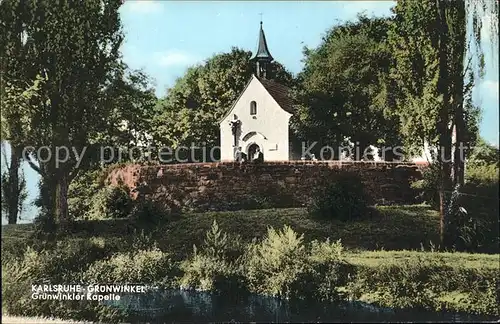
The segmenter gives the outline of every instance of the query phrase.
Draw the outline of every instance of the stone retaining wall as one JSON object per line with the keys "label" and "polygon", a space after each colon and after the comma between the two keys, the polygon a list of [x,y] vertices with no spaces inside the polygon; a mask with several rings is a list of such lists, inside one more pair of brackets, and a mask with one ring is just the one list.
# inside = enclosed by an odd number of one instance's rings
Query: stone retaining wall
{"label": "stone retaining wall", "polygon": [[244,164],[229,162],[145,166],[137,165],[128,165],[112,170],[107,179],[107,185],[116,185],[121,181],[131,189],[133,197],[136,198],[139,192],[165,206],[200,211],[245,209],[283,207],[300,207],[306,204],[315,188],[329,182],[335,181],[339,174],[355,174],[360,176],[365,186],[366,193],[372,204],[411,204],[416,194],[410,187],[410,182],[421,178],[421,169],[426,166],[411,163],[373,162],[326,162],[294,161],[292,162],[266,162],[262,164]]}

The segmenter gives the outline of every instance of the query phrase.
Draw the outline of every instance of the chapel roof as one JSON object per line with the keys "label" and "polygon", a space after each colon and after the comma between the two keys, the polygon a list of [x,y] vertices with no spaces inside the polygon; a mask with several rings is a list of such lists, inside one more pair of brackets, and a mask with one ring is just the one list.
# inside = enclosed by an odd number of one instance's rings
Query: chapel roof
{"label": "chapel roof", "polygon": [[279,105],[282,109],[292,114],[294,113],[293,102],[290,95],[290,88],[279,83],[275,81],[262,78],[256,77],[264,87],[267,91],[274,99]]}

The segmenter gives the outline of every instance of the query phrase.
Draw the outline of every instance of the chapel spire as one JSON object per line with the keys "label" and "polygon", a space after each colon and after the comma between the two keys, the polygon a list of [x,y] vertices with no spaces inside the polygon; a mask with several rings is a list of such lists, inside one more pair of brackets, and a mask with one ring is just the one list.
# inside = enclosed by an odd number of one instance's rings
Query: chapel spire
{"label": "chapel spire", "polygon": [[258,47],[257,51],[251,60],[256,63],[256,71],[258,77],[266,78],[270,77],[271,62],[274,60],[268,48],[265,35],[263,28],[263,24],[261,20],[260,27]]}

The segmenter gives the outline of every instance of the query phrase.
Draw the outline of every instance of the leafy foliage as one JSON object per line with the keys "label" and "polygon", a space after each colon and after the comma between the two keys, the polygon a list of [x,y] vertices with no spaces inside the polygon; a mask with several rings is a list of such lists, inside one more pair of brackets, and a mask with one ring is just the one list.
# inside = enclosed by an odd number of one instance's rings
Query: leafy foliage
{"label": "leafy foliage", "polygon": [[148,199],[143,199],[139,198],[133,202],[133,207],[131,213],[131,219],[143,225],[148,225],[155,226],[158,224],[160,224],[171,216],[179,214],[179,210],[175,209],[170,209],[168,210],[162,205],[156,201]]}
{"label": "leafy foliage", "polygon": [[117,187],[107,187],[103,188],[95,195],[94,195],[91,208],[85,216],[86,219],[124,218],[129,217],[134,204],[129,192],[128,187],[122,186]]}
{"label": "leafy foliage", "polygon": [[370,145],[385,143],[388,147],[400,144],[398,121],[386,110],[385,101],[388,94],[385,84],[393,58],[386,41],[390,20],[385,18],[368,18],[364,16],[358,16],[358,21],[335,26],[329,31],[318,48],[305,50],[305,67],[298,77],[301,82],[299,88],[295,93],[298,109],[292,118],[292,125],[297,136],[303,140],[316,141],[324,145],[346,145],[346,139],[361,146],[361,150]]}
{"label": "leafy foliage", "polygon": [[[495,149],[482,144],[476,147],[472,153],[470,159],[466,164],[466,171],[465,175],[466,181],[459,194],[458,203],[460,207],[454,218],[457,228],[456,248],[476,251],[480,249],[488,251],[498,251],[498,212],[499,174],[498,161],[495,155]],[[423,179],[411,184],[414,188],[418,189],[422,200],[428,203],[435,209],[439,209],[439,170],[436,165],[432,165],[423,171]]]}
{"label": "leafy foliage", "polygon": [[[483,313],[483,309],[490,309],[489,314],[498,314],[498,309],[490,308],[496,299],[494,291],[498,291],[498,282],[495,278],[495,267],[487,267],[479,262],[474,268],[466,267],[461,261],[464,255],[457,255],[455,262],[445,259],[445,255],[433,252],[420,253],[416,252],[408,253],[406,258],[401,259],[403,252],[399,252],[390,259],[385,259],[376,264],[367,262],[376,255],[384,252],[368,252],[362,264],[356,264],[356,269],[347,288],[348,293],[353,298],[391,308],[421,308],[435,310],[454,309],[465,312],[474,313]],[[483,302],[478,302],[478,298],[483,298]]]}
{"label": "leafy foliage", "polygon": [[[129,72],[121,60],[119,49],[123,39],[118,9],[124,2],[117,0],[76,2],[63,0],[58,7],[48,1],[44,1],[21,3],[13,1],[2,2],[2,26],[11,26],[1,37],[6,50],[6,86],[20,90],[13,92],[24,95],[27,88],[36,90],[22,107],[21,127],[23,132],[19,138],[20,143],[32,149],[24,156],[43,179],[46,198],[39,200],[58,221],[68,221],[67,194],[68,186],[80,170],[93,166],[98,160],[101,146],[115,144],[129,145],[143,138],[148,115],[155,100],[153,91],[147,88],[147,79],[142,72]],[[38,147],[49,147],[53,156],[49,159],[45,156],[38,156]],[[65,147],[73,152],[60,152],[59,159],[55,159],[56,147]],[[19,45],[20,35],[24,35],[25,42]],[[124,120],[128,123],[125,128],[118,127]],[[81,159],[74,152],[79,152]]]}
{"label": "leafy foliage", "polygon": [[436,164],[432,164],[427,168],[422,171],[422,179],[414,181],[411,185],[417,191],[419,196],[418,199],[422,202],[426,203],[430,205],[437,210],[439,209],[439,195],[438,191],[439,185],[439,168]]}
{"label": "leafy foliage", "polygon": [[194,244],[193,248],[193,255],[187,260],[182,263],[181,268],[184,272],[180,282],[182,288],[215,291],[219,293],[230,294],[241,292],[245,290],[245,279],[242,272],[242,268],[240,263],[241,259],[242,250],[236,237],[228,235],[220,230],[215,219],[210,229],[207,231],[205,241],[200,252]]}
{"label": "leafy foliage", "polygon": [[[96,215],[89,217],[88,213],[93,214],[94,212],[90,209],[94,208],[99,203],[95,200],[99,200],[99,196],[102,196],[104,185],[102,179],[105,172],[100,169],[95,170],[90,170],[86,172],[81,172],[72,182],[69,187],[68,194],[68,206],[71,217],[76,220],[76,219],[95,218]],[[88,198],[92,196],[92,200]],[[104,215],[98,217],[104,217]]]}
{"label": "leafy foliage", "polygon": [[[11,254],[6,259],[2,258],[2,301],[4,309],[11,315],[43,316],[112,322],[128,321],[126,315],[95,303],[44,301],[31,300],[31,284],[49,282],[71,283],[104,282],[138,282],[175,288],[180,281],[181,287],[199,289],[237,296],[249,292],[326,301],[351,298],[391,307],[406,307],[461,311],[498,316],[497,300],[498,290],[498,259],[497,255],[407,251],[345,251],[340,241],[320,240],[309,241],[310,237],[300,235],[289,227],[278,230],[268,229],[267,236],[256,238],[246,247],[233,233],[243,230],[236,217],[223,217],[233,223],[229,232],[224,232],[218,223],[212,223],[199,250],[190,255],[181,255],[182,265],[175,262],[170,254],[157,248],[164,241],[153,233],[131,233],[126,237],[135,243],[128,245],[107,236],[95,237],[96,231],[91,232],[92,237],[70,236],[62,237],[58,243],[35,241],[28,244],[33,247],[20,253],[2,243],[2,251]],[[354,237],[359,241],[366,239],[366,229],[350,224],[347,238]],[[187,238],[193,242],[199,234],[201,220],[190,223],[193,235]],[[115,223],[110,226],[123,238],[123,232]],[[419,232],[427,229],[413,225],[411,230]],[[411,223],[412,216],[405,213],[405,221]],[[278,223],[282,224],[294,219],[289,216]],[[306,218],[308,230],[312,233],[310,220]],[[178,223],[175,228],[180,230],[184,225]],[[272,218],[265,214],[264,223]],[[187,236],[182,231],[177,238]],[[9,227],[11,234],[17,228]],[[336,233],[328,228],[327,234]]]}
{"label": "leafy foliage", "polygon": [[111,283],[116,284],[128,284],[139,283],[149,285],[161,285],[166,288],[172,284],[175,273],[175,264],[170,258],[168,254],[155,247],[150,247],[147,249],[124,253],[120,253],[114,254],[109,260],[100,260],[93,263],[83,275],[84,283],[93,284]]}
{"label": "leafy foliage", "polygon": [[359,177],[354,174],[349,174],[340,176],[331,183],[318,187],[314,193],[308,207],[310,214],[314,217],[332,219],[336,219],[344,221],[351,221],[362,217],[367,210],[367,201],[365,197],[364,188],[363,184]]}
{"label": "leafy foliage", "polygon": [[2,305],[9,314],[23,316],[54,316],[65,319],[91,319],[99,321],[122,321],[126,317],[121,310],[110,308],[93,301],[70,301],[62,303],[56,300],[38,300],[34,301],[31,297],[31,284],[70,283],[80,282],[82,275],[82,269],[86,269],[89,264],[106,256],[106,248],[87,240],[71,242],[61,242],[54,246],[37,250],[30,248],[26,250],[22,259],[2,265],[2,294],[3,298]]}
{"label": "leafy foliage", "polygon": [[259,293],[286,298],[298,295],[294,289],[303,277],[301,277],[306,271],[306,265],[307,253],[304,243],[304,239],[303,235],[299,236],[289,227],[285,226],[281,231],[277,231],[269,227],[267,237],[260,243],[251,245],[248,252],[246,269],[251,290]]}
{"label": "leafy foliage", "polygon": [[[475,163],[476,167],[480,165],[493,166],[500,167],[500,152],[499,148],[487,143],[484,139],[480,138],[477,141],[475,146],[469,158],[469,163]],[[480,172],[476,175],[474,175],[474,178],[478,178],[480,176]],[[494,179],[489,175],[489,171],[487,178]],[[470,174],[470,171],[467,172]]]}
{"label": "leafy foliage", "polygon": [[286,225],[280,232],[270,227],[268,233],[262,242],[249,245],[245,258],[245,272],[249,285],[250,290],[254,292],[284,298],[304,298],[318,300],[335,300],[339,298],[340,293],[338,289],[346,277],[341,274],[344,269],[341,260],[342,245],[340,241],[332,243],[328,240],[324,242],[313,241],[310,245],[304,243],[304,235],[300,236]]}

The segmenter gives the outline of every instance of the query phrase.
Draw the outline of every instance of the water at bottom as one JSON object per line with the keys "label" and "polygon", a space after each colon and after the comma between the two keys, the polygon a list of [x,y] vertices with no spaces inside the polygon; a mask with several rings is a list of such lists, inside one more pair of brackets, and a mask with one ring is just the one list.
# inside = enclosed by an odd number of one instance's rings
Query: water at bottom
{"label": "water at bottom", "polygon": [[280,300],[275,298],[255,295],[232,295],[215,294],[204,292],[177,290],[163,290],[137,295],[123,295],[119,301],[107,302],[107,304],[126,309],[131,313],[133,322],[164,323],[194,322],[198,323],[215,322],[335,322],[480,322],[488,321],[494,323],[497,319],[492,317],[444,312],[434,312],[422,310],[395,310],[377,307],[368,304],[357,302],[325,303],[314,303],[297,300]]}

